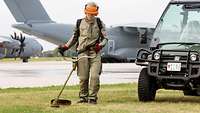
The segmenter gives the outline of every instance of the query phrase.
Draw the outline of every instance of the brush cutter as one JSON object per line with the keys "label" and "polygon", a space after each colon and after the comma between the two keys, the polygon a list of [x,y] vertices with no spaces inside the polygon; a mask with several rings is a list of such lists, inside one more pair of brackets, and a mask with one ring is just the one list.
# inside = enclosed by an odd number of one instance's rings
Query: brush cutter
{"label": "brush cutter", "polygon": [[87,56],[83,56],[79,58],[76,57],[72,58],[68,58],[64,57],[64,60],[71,61],[73,62],[73,68],[70,73],[62,88],[57,97],[53,99],[50,101],[51,105],[51,107],[60,107],[58,106],[63,105],[67,106],[71,105],[72,101],[71,103],[71,100],[64,99],[60,99],[60,97],[65,87],[71,76],[73,72],[74,71],[75,71],[77,66],[77,62],[82,58],[95,58],[96,56],[95,57]]}

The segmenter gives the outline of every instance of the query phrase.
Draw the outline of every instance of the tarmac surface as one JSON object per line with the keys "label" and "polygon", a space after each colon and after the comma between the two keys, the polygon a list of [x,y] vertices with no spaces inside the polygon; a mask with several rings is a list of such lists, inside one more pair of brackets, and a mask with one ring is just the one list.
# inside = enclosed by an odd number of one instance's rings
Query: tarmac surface
{"label": "tarmac surface", "polygon": [[[0,63],[0,88],[20,87],[41,87],[45,86],[62,85],[65,81],[68,75],[72,68],[72,64],[71,62],[61,61],[48,61],[46,62],[38,62],[20,63],[22,62],[10,63]],[[107,64],[103,64],[103,71],[100,77],[100,80],[101,84],[107,84],[126,83],[130,83],[137,82],[140,70],[143,67],[137,66],[133,63],[105,63]],[[79,84],[79,80],[76,71],[74,71],[68,83],[68,85],[74,85]]]}

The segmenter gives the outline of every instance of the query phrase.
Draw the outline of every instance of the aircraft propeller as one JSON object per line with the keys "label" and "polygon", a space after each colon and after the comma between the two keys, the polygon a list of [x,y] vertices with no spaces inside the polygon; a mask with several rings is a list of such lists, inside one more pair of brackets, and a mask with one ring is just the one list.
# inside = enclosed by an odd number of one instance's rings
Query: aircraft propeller
{"label": "aircraft propeller", "polygon": [[24,44],[25,38],[26,37],[21,34],[23,33],[20,33],[20,36],[17,36],[16,32],[14,32],[14,35],[10,35],[12,39],[16,40],[20,42],[19,48],[15,49],[12,50],[11,54],[17,53],[18,51],[18,58],[20,56],[23,51],[24,53],[25,42]]}

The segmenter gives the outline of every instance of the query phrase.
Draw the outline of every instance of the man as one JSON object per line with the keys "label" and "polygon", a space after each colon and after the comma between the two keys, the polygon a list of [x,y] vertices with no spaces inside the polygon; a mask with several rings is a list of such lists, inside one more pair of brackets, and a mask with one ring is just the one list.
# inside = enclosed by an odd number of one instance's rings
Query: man
{"label": "man", "polygon": [[84,11],[86,16],[84,18],[77,20],[76,29],[75,27],[74,33],[72,37],[66,44],[59,47],[59,48],[62,54],[65,50],[67,50],[71,47],[76,44],[76,48],[78,53],[78,57],[86,56],[90,56],[90,58],[82,58],[78,61],[77,72],[78,75],[80,80],[80,91],[79,95],[80,99],[77,103],[86,103],[97,104],[97,95],[100,87],[100,83],[99,78],[101,71],[101,58],[100,51],[106,44],[108,39],[107,39],[106,35],[105,26],[101,20],[94,16],[97,16],[99,7],[94,2],[90,2],[85,5],[85,7]]}

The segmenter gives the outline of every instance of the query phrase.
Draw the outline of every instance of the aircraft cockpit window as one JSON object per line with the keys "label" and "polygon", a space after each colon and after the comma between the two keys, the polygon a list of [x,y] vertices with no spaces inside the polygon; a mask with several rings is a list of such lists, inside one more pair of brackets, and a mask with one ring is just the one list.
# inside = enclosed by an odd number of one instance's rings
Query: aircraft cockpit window
{"label": "aircraft cockpit window", "polygon": [[109,40],[108,43],[108,54],[111,53],[113,53],[115,49],[115,44],[114,40]]}

